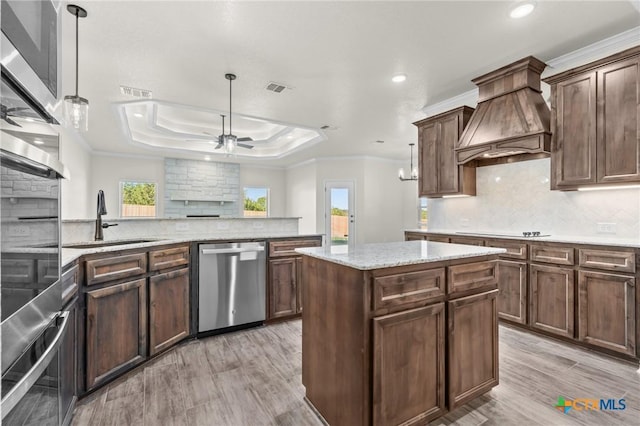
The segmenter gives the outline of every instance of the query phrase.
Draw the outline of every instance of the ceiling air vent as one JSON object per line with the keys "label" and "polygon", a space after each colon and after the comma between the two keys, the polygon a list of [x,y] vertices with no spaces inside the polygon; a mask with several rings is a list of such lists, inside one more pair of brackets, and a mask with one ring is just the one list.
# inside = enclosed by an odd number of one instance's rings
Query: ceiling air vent
{"label": "ceiling air vent", "polygon": [[149,90],[134,88],[120,85],[120,92],[124,95],[126,95],[141,98],[151,99],[152,97],[152,91]]}
{"label": "ceiling air vent", "polygon": [[268,82],[270,83],[266,86],[266,90],[271,91],[276,93],[280,93],[283,91],[288,88],[288,87],[282,84],[273,82]]}

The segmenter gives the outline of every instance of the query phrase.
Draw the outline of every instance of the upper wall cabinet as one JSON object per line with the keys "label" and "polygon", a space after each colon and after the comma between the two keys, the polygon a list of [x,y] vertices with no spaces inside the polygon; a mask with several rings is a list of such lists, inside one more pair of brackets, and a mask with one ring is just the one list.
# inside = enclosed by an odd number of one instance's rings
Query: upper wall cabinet
{"label": "upper wall cabinet", "polygon": [[640,182],[640,45],[606,58],[542,80],[551,85],[551,124],[552,130],[551,189],[572,190],[582,186],[619,183]]}
{"label": "upper wall cabinet", "polygon": [[464,106],[414,123],[418,127],[419,167],[419,195],[429,197],[439,197],[458,194],[475,195],[476,191],[476,181],[475,166],[458,166],[454,150],[457,146],[460,137],[474,110],[473,108]]}

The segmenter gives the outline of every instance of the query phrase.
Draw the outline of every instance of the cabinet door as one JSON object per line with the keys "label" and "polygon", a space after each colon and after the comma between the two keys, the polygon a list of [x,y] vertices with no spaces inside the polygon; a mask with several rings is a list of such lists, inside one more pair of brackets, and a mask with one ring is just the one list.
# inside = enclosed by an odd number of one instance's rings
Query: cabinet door
{"label": "cabinet door", "polygon": [[297,257],[296,260],[296,283],[297,295],[296,293],[297,301],[297,313],[302,313],[302,295],[303,291],[302,274],[302,257]]}
{"label": "cabinet door", "polygon": [[573,269],[557,267],[544,266],[532,264],[530,268],[530,283],[529,316],[531,326],[551,333],[573,338],[574,334],[574,273]]}
{"label": "cabinet door", "polygon": [[578,278],[578,322],[579,339],[591,344],[635,356],[635,317],[636,313],[635,294],[635,277],[584,271],[580,271]]}
{"label": "cabinet door", "polygon": [[572,186],[596,182],[596,72],[579,75],[557,84],[551,90],[556,93],[552,98],[555,102],[555,126],[552,130],[553,134],[551,159],[552,189],[564,186]]}
{"label": "cabinet door", "polygon": [[448,301],[448,345],[449,409],[451,410],[486,392],[498,384],[498,324],[497,299],[498,289],[492,291]]}
{"label": "cabinet door", "polygon": [[419,157],[418,161],[419,165],[419,196],[426,196],[438,194],[438,148],[440,125],[438,122],[431,122],[419,128],[419,142],[418,147]]}
{"label": "cabinet door", "polygon": [[498,286],[499,290],[498,305],[499,317],[508,320],[523,324],[526,324],[527,286],[527,262],[517,262],[502,260],[498,260]]}
{"label": "cabinet door", "polygon": [[374,318],[373,323],[374,350],[373,355],[373,425],[404,425],[425,424],[429,421],[442,415],[445,411],[445,368],[444,364],[445,326],[445,317],[444,302],[433,305]]}
{"label": "cabinet door", "polygon": [[440,122],[440,139],[438,149],[438,163],[437,167],[438,175],[438,192],[442,194],[454,194],[459,192],[459,169],[454,151],[459,139],[459,125],[460,115],[457,114],[444,118]]}
{"label": "cabinet door", "polygon": [[297,313],[297,287],[296,283],[297,277],[297,257],[272,260],[269,261],[269,319],[289,316]]}
{"label": "cabinet door", "polygon": [[149,347],[151,356],[176,343],[189,335],[189,267],[178,270],[154,276],[149,279],[149,298],[150,302],[149,313]]}
{"label": "cabinet door", "polygon": [[635,58],[608,66],[598,70],[598,116],[597,121],[598,157],[597,168],[598,182],[640,182],[640,58]]}
{"label": "cabinet door", "polygon": [[141,279],[87,292],[87,323],[86,386],[90,389],[107,381],[111,376],[124,371],[143,361],[147,354],[147,330],[146,279]]}

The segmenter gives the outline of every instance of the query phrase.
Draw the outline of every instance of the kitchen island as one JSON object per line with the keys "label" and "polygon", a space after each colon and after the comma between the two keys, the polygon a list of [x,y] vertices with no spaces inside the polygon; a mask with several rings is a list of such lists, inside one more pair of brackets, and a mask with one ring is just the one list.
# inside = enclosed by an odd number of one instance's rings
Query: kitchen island
{"label": "kitchen island", "polygon": [[505,249],[419,241],[297,249],[304,255],[302,272],[303,288],[302,377],[308,401],[330,425],[373,425],[424,424],[484,393],[498,384],[497,274],[496,259]]}

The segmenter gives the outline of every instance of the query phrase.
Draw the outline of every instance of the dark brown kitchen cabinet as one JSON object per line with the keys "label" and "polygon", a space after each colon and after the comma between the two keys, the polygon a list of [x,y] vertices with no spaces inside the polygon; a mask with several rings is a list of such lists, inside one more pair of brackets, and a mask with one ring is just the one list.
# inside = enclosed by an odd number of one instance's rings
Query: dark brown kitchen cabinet
{"label": "dark brown kitchen cabinet", "polygon": [[530,271],[529,320],[532,327],[551,333],[572,338],[574,337],[574,272],[573,268],[530,264]]}
{"label": "dark brown kitchen cabinet", "polygon": [[418,232],[407,232],[409,231],[405,232],[405,240],[408,241],[416,241],[425,240],[427,239],[426,235]]}
{"label": "dark brown kitchen cabinet", "polygon": [[270,283],[269,318],[275,318],[291,316],[297,314],[298,310],[298,290],[297,285],[298,271],[298,260],[296,257],[289,258],[269,260],[269,279]]}
{"label": "dark brown kitchen cabinet", "polygon": [[500,259],[498,262],[498,286],[499,290],[498,301],[498,314],[500,318],[515,322],[522,324],[526,324],[527,300],[527,263]]}
{"label": "dark brown kitchen cabinet", "polygon": [[146,279],[140,279],[86,292],[86,298],[87,324],[86,337],[87,350],[86,355],[86,388],[90,389],[105,382],[114,376],[142,362],[147,357],[147,306]]}
{"label": "dark brown kitchen cabinet", "polygon": [[317,247],[322,245],[321,237],[307,237],[298,239],[276,240],[268,242],[269,256],[267,272],[267,321],[287,319],[299,317],[302,311],[302,264],[301,255],[295,251],[296,248]]}
{"label": "dark brown kitchen cabinet", "polygon": [[476,191],[475,187],[476,181],[475,167],[469,165],[459,166],[455,157],[455,151],[458,141],[474,110],[468,106],[464,106],[414,123],[418,128],[418,155],[419,177],[418,181],[419,195],[429,197],[441,197],[445,195],[454,195],[458,194],[475,195]]}
{"label": "dark brown kitchen cabinet", "polygon": [[149,278],[149,353],[153,355],[173,345],[189,335],[189,268],[181,269],[156,275]]}
{"label": "dark brown kitchen cabinet", "polygon": [[498,330],[497,299],[498,289],[453,300],[448,302],[448,379],[449,386],[448,393],[449,409],[451,410],[486,392],[498,384]]}
{"label": "dark brown kitchen cabinet", "polygon": [[636,347],[635,324],[636,319],[635,282],[635,277],[615,274],[586,271],[580,271],[578,275],[578,338],[587,343],[630,355],[635,357]]}
{"label": "dark brown kitchen cabinet", "polygon": [[[423,424],[442,415],[446,411],[445,398],[445,304],[441,303],[391,314],[373,319],[373,425]],[[404,342],[414,342],[407,346]]]}
{"label": "dark brown kitchen cabinet", "polygon": [[635,47],[595,62],[545,79],[551,86],[551,126],[552,130],[551,175],[551,189],[572,190],[584,185],[640,182],[640,47]]}

